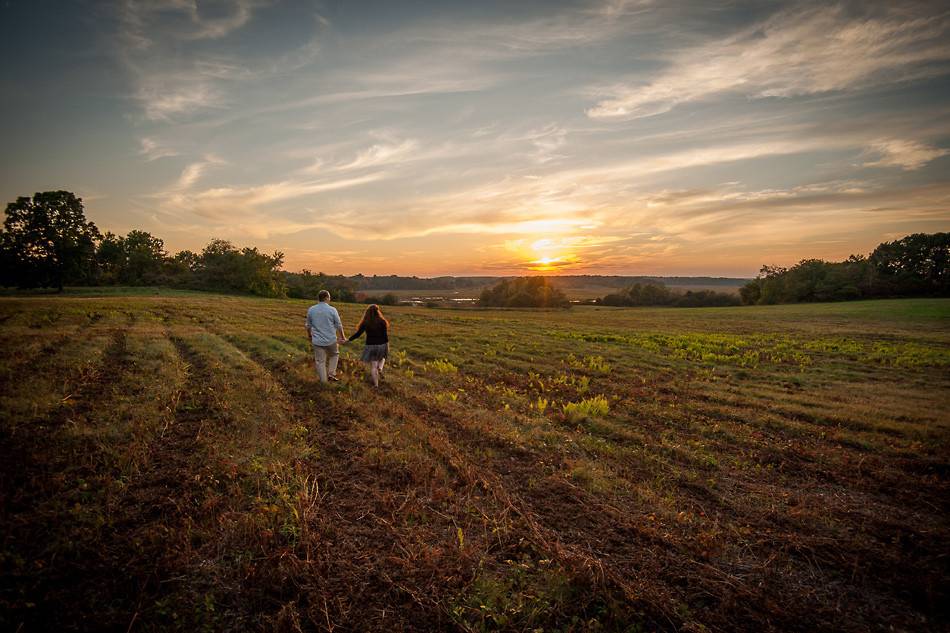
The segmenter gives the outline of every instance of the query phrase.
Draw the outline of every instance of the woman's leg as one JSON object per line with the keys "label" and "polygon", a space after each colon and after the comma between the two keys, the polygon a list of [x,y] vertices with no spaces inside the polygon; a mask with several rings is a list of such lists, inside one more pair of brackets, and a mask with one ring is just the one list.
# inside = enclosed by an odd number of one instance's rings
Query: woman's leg
{"label": "woman's leg", "polygon": [[378,378],[377,361],[367,361],[366,364],[367,373],[370,380],[374,385],[374,386],[378,386]]}
{"label": "woman's leg", "polygon": [[379,375],[382,376],[383,371],[386,360],[386,358],[382,358],[379,362],[378,367]]}
{"label": "woman's leg", "polygon": [[378,387],[379,383],[379,361],[371,361],[371,374],[372,380],[374,387]]}

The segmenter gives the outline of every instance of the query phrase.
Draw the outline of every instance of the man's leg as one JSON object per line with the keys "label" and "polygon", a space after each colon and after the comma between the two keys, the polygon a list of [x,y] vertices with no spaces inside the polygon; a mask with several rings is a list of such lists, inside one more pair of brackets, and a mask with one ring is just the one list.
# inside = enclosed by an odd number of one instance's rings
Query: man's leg
{"label": "man's leg", "polygon": [[338,345],[335,343],[330,346],[327,346],[326,351],[328,358],[329,371],[328,372],[329,377],[335,379],[336,377],[336,373],[339,357],[339,352]]}
{"label": "man's leg", "polygon": [[316,371],[321,383],[326,383],[328,379],[327,376],[327,356],[325,347],[313,345],[315,363]]}

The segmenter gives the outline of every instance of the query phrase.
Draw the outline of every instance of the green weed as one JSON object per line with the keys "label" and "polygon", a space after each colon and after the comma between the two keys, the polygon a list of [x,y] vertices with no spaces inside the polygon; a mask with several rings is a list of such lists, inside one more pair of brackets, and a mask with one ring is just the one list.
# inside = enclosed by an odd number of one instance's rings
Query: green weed
{"label": "green weed", "polygon": [[607,400],[604,396],[598,395],[593,397],[584,399],[578,402],[566,403],[563,406],[563,411],[566,417],[569,421],[576,422],[591,418],[605,416],[609,411],[609,404]]}
{"label": "green weed", "polygon": [[434,371],[441,374],[453,374],[458,372],[458,367],[447,360],[440,359],[436,359],[431,361],[427,361],[424,366],[428,370]]}

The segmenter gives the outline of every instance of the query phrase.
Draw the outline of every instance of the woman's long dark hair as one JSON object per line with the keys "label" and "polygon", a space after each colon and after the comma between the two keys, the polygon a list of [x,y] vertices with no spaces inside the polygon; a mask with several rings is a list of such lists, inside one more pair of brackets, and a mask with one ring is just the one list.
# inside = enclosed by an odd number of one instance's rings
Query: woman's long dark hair
{"label": "woman's long dark hair", "polygon": [[378,305],[374,304],[370,304],[366,309],[359,325],[359,328],[376,326],[381,323],[388,328],[389,323],[388,322],[383,315]]}

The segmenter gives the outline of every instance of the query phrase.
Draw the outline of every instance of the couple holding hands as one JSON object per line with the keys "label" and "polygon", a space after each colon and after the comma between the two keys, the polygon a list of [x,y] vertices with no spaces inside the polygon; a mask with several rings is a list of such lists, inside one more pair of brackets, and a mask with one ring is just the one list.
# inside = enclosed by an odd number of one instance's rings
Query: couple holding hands
{"label": "couple holding hands", "polygon": [[318,294],[318,303],[308,309],[306,321],[307,333],[314,351],[316,370],[321,383],[339,380],[336,373],[339,356],[338,344],[345,344],[354,340],[365,333],[366,340],[361,359],[366,365],[368,375],[374,387],[378,387],[388,353],[388,322],[383,316],[378,306],[374,304],[367,307],[356,331],[352,336],[346,338],[338,311],[328,303],[331,297],[329,291],[321,290]]}

